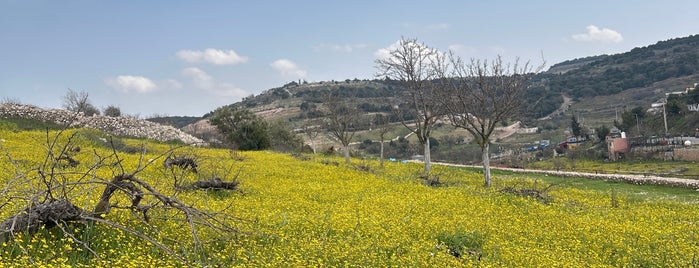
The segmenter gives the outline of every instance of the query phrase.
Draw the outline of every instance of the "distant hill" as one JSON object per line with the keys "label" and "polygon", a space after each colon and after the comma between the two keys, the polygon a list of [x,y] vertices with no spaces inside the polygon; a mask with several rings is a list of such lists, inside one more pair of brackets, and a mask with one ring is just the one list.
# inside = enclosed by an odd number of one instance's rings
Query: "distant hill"
{"label": "distant hill", "polygon": [[[526,125],[544,127],[550,130],[568,127],[571,110],[585,117],[583,122],[591,129],[600,125],[612,125],[622,111],[637,107],[646,107],[664,97],[664,93],[681,90],[699,80],[699,34],[686,37],[671,39],[647,46],[635,48],[628,52],[611,55],[599,55],[570,60],[552,65],[547,71],[537,74],[531,79],[525,95],[529,113],[522,115]],[[306,122],[323,117],[321,96],[323,92],[333,91],[352,100],[366,117],[376,113],[383,113],[390,116],[398,95],[403,91],[402,85],[396,81],[379,79],[369,80],[348,79],[343,81],[325,81],[310,83],[303,81],[294,81],[279,87],[266,90],[258,95],[248,97],[239,102],[229,105],[247,108],[270,120],[280,120],[297,129]],[[179,127],[186,123],[196,121],[198,118],[169,118],[164,120],[175,120],[171,124]],[[210,129],[201,126],[207,125],[200,121],[194,129]],[[369,124],[356,126],[358,130],[371,128]],[[572,102],[564,104],[564,96]]]}
{"label": "distant hill", "polygon": [[572,60],[568,60],[557,64],[552,65],[547,72],[553,74],[563,74],[569,71],[574,70],[589,64],[602,60],[609,55],[599,55],[597,56],[591,56]]}
{"label": "distant hill", "polygon": [[554,65],[549,71],[540,75],[547,80],[546,86],[555,91],[577,98],[587,98],[596,96],[616,94],[629,89],[648,87],[658,82],[686,77],[699,73],[699,35],[673,39],[662,41],[650,46],[635,48],[628,52],[619,54],[598,56],[569,61]]}
{"label": "distant hill", "polygon": [[176,128],[182,128],[188,125],[199,121],[203,117],[183,116],[169,116],[165,117],[158,117],[148,118],[145,120],[157,123],[163,125],[167,125],[172,126]]}

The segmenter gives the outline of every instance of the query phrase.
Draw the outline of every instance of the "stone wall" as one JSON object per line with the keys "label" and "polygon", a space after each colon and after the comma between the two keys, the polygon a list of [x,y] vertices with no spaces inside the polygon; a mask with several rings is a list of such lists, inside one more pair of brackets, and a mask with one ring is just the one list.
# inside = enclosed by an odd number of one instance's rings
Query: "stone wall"
{"label": "stone wall", "polygon": [[673,152],[674,154],[673,156],[675,160],[695,161],[699,161],[699,148],[693,148],[689,147],[691,148],[675,148]]}
{"label": "stone wall", "polygon": [[61,125],[66,125],[70,124],[70,127],[79,127],[92,128],[100,130],[115,136],[122,136],[144,138],[160,141],[170,141],[179,140],[187,144],[194,145],[205,145],[204,141],[171,126],[160,125],[160,124],[127,116],[115,117],[102,116],[98,115],[92,116],[85,116],[81,113],[77,113],[65,110],[57,109],[44,109],[29,105],[23,105],[7,103],[0,105],[0,117],[5,118],[20,118],[35,119],[47,122],[52,122]]}

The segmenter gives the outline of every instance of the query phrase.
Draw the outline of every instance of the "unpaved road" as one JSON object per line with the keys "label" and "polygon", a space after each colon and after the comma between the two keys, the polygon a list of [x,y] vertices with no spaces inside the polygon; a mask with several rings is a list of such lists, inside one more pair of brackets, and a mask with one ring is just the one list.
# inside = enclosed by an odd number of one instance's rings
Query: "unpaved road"
{"label": "unpaved road", "polygon": [[[699,191],[699,180],[668,177],[664,177],[649,175],[617,174],[591,173],[581,172],[546,170],[524,169],[511,168],[493,167],[491,165],[491,169],[503,170],[521,173],[536,173],[564,177],[579,177],[609,181],[620,181],[637,184],[662,185],[677,187],[688,188]],[[467,167],[482,168],[482,166],[453,164],[438,162],[432,162],[432,164],[441,165],[460,167]]]}

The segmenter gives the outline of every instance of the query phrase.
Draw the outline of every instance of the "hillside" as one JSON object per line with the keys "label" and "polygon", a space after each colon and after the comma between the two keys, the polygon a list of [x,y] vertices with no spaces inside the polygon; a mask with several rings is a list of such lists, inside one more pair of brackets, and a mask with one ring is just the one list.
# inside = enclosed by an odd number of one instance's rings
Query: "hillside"
{"label": "hillside", "polygon": [[678,38],[660,42],[645,47],[635,48],[628,52],[614,55],[593,57],[566,62],[552,66],[550,71],[540,75],[548,80],[547,86],[554,90],[578,99],[617,94],[629,89],[650,87],[659,82],[680,79],[699,73],[699,34],[683,38]]}
{"label": "hillside", "polygon": [[[692,84],[699,74],[699,34],[687,37],[672,39],[644,47],[635,48],[628,52],[612,55],[600,55],[571,60],[552,65],[548,71],[537,74],[531,81],[531,85],[526,94],[527,101],[537,104],[523,120],[544,117],[555,111],[563,102],[562,96],[570,96],[577,102],[583,102],[597,96],[611,96],[623,93],[628,90],[651,92],[658,96],[641,96],[632,93],[632,100],[648,105],[665,92],[669,92]],[[328,81],[312,83],[302,82],[291,82],[281,87],[269,89],[258,95],[247,98],[238,103],[232,104],[248,108],[267,118],[282,118],[293,123],[302,120],[322,116],[316,109],[322,101],[320,97],[322,91],[339,91],[343,96],[355,98],[360,110],[365,113],[390,112],[392,99],[402,91],[401,85],[395,81],[348,79],[344,81]]]}
{"label": "hillside", "polygon": [[[527,128],[537,127],[541,130],[531,134],[507,136],[496,141],[502,144],[524,144],[543,139],[558,142],[565,138],[564,132],[570,125],[570,119],[573,114],[580,118],[584,126],[592,129],[603,125],[608,127],[620,120],[620,114],[635,107],[650,108],[651,104],[663,99],[666,93],[685,89],[699,80],[699,34],[660,42],[619,54],[591,56],[562,62],[551,66],[548,71],[537,74],[531,79],[525,95],[529,112],[519,118]],[[321,95],[330,91],[345,97],[356,105],[366,119],[376,113],[387,114],[394,124],[399,125],[397,118],[393,117],[392,109],[403,89],[401,84],[396,81],[379,79],[369,80],[348,79],[343,81],[324,81],[318,82],[294,81],[279,87],[266,90],[259,94],[229,105],[247,108],[270,121],[281,122],[299,130],[303,125],[318,124],[317,120],[324,116]],[[438,127],[432,135],[444,144],[461,146],[458,142],[470,140],[468,134],[449,127]],[[689,133],[694,128],[692,114],[685,113],[672,117],[672,122],[679,123],[669,126],[671,133]],[[369,139],[375,140],[379,137],[370,130],[370,123],[355,125],[358,131],[354,141],[358,144]],[[198,135],[207,135],[213,128],[204,120],[184,128]],[[658,128],[656,118],[646,118],[647,122],[639,122],[647,127],[645,133],[651,134],[650,128]],[[321,135],[318,144],[333,144],[333,138]],[[444,157],[454,160],[455,153],[442,152],[436,154],[437,159]],[[394,130],[389,136],[394,137],[406,135],[406,131]],[[471,161],[478,157],[466,157],[456,161]]]}

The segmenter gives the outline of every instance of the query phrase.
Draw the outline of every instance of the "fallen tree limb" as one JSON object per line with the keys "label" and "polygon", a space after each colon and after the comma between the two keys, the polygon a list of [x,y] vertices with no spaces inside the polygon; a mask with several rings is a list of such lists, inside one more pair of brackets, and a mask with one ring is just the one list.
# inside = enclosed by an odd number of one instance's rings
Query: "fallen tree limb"
{"label": "fallen tree limb", "polygon": [[74,205],[67,199],[57,199],[46,203],[33,205],[0,223],[0,242],[8,241],[13,237],[15,233],[22,232],[27,232],[31,234],[36,233],[41,227],[50,228],[54,226],[58,223],[76,221],[82,220],[85,213],[81,208]]}
{"label": "fallen tree limb", "polygon": [[178,187],[182,190],[203,189],[231,190],[236,190],[239,183],[238,181],[234,181],[228,182],[223,181],[219,178],[216,178],[208,180],[200,180],[188,185]]}

